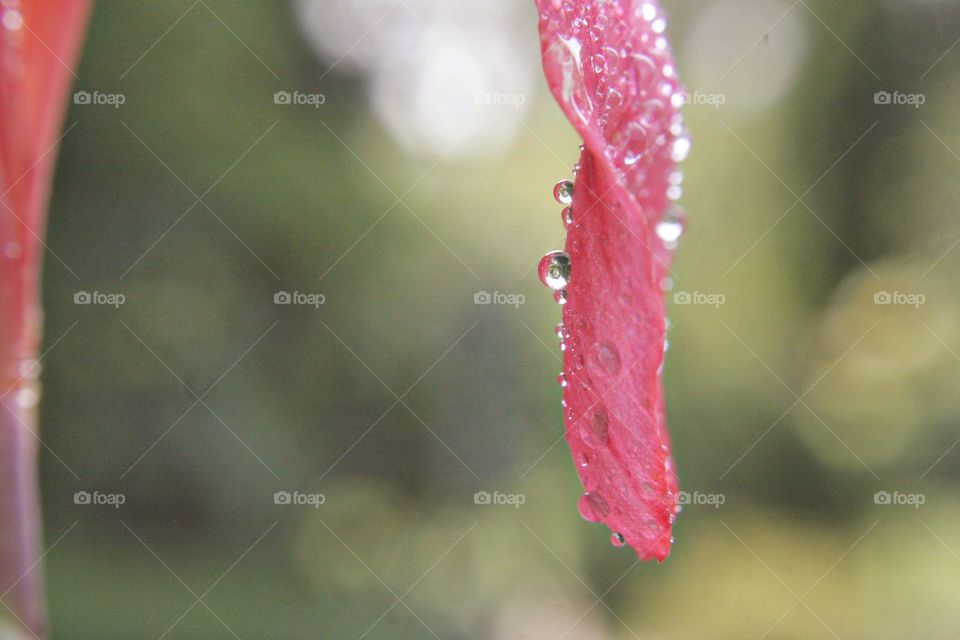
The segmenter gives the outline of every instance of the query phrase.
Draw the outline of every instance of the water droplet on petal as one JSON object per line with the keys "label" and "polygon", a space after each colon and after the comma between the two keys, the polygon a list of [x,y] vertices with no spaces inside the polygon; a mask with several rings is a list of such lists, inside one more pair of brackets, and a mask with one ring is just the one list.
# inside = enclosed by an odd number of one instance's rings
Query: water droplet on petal
{"label": "water droplet on petal", "polygon": [[541,280],[547,287],[556,291],[561,291],[566,288],[570,281],[571,269],[571,263],[569,255],[565,252],[561,251],[553,251],[548,253],[541,259],[538,269],[538,273]]}
{"label": "water droplet on petal", "polygon": [[616,375],[621,370],[621,360],[619,352],[615,345],[607,341],[599,341],[594,348],[594,358],[596,362],[602,370],[609,375]]}
{"label": "water droplet on petal", "polygon": [[563,224],[566,229],[570,229],[573,224],[573,207],[568,206],[563,209],[562,214],[562,218]]}
{"label": "water droplet on petal", "polygon": [[23,409],[29,409],[35,407],[37,404],[39,399],[39,395],[35,389],[28,387],[19,390],[16,394],[15,399],[17,406]]}
{"label": "water droplet on petal", "polygon": [[569,205],[573,202],[574,186],[573,181],[567,180],[561,180],[554,186],[554,197],[560,204]]}
{"label": "water droplet on petal", "polygon": [[600,522],[609,512],[609,507],[604,498],[598,492],[586,492],[580,498],[578,502],[578,509],[582,517],[589,522]]}
{"label": "water droplet on petal", "polygon": [[595,448],[606,445],[609,440],[609,419],[606,410],[601,407],[590,415],[581,420],[579,434],[584,443],[591,448]]}
{"label": "water droplet on petal", "polygon": [[557,381],[561,388],[566,388],[567,386],[567,381],[566,381],[564,373],[560,372],[557,376]]}
{"label": "water droplet on petal", "polygon": [[684,232],[683,215],[676,209],[672,206],[666,212],[661,220],[656,227],[656,234],[665,245],[671,249],[675,248],[676,244]]}
{"label": "water droplet on petal", "polygon": [[611,544],[616,547],[621,547],[625,545],[625,538],[622,534],[618,532],[614,532],[611,536]]}
{"label": "water droplet on petal", "polygon": [[567,300],[567,295],[566,289],[554,292],[554,299],[556,303],[562,305],[566,304]]}
{"label": "water droplet on petal", "polygon": [[681,136],[674,141],[671,153],[671,157],[674,162],[683,162],[688,157],[691,147],[691,142],[689,138],[684,136]]}

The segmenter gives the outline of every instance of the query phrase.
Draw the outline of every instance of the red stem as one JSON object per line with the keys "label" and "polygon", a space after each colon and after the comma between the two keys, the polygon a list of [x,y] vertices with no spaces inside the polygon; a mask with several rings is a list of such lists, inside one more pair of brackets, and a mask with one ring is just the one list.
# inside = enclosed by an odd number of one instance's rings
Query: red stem
{"label": "red stem", "polygon": [[9,614],[39,639],[46,636],[45,608],[42,585],[40,504],[37,471],[38,436],[37,431],[35,365],[41,327],[39,280],[45,217],[54,167],[58,135],[89,8],[88,0],[22,0],[13,3],[0,0],[0,581],[1,619]]}

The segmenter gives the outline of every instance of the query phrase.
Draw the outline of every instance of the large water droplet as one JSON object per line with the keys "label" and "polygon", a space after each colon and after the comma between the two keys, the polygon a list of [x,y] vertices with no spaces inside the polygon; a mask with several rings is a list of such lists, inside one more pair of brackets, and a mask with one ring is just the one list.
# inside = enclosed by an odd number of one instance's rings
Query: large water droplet
{"label": "large water droplet", "polygon": [[619,351],[615,345],[607,341],[599,341],[594,348],[594,358],[601,370],[610,375],[616,375],[620,370],[622,365]]}
{"label": "large water droplet", "polygon": [[560,204],[569,205],[573,202],[574,184],[571,180],[561,180],[554,186],[554,197]]}
{"label": "large water droplet", "polygon": [[598,492],[586,492],[580,498],[578,502],[578,509],[582,517],[589,522],[600,522],[609,512],[609,507],[604,498]]}
{"label": "large water droplet", "polygon": [[571,269],[571,263],[569,255],[565,252],[561,251],[553,251],[548,253],[541,259],[538,269],[538,273],[541,280],[547,287],[556,291],[561,291],[566,288],[570,281]]}

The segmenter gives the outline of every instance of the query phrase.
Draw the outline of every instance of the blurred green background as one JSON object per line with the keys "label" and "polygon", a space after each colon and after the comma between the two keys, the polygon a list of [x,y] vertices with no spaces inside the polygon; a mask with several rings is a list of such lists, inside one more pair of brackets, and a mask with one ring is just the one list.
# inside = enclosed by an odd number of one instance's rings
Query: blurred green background
{"label": "blurred green background", "polygon": [[[471,638],[544,640],[658,638],[948,638],[960,626],[960,480],[956,471],[960,404],[959,249],[960,141],[954,109],[960,94],[960,3],[943,0],[664,1],[676,63],[690,93],[686,116],[694,143],[681,199],[690,220],[672,272],[674,291],[724,304],[674,304],[665,379],[681,486],[691,497],[675,528],[676,547],[664,564],[638,565],[630,550],[612,548],[606,528],[581,521],[576,508],[579,484],[561,436],[559,353],[552,330],[561,313],[533,269],[540,255],[563,244],[552,184],[569,175],[580,144],[541,80],[533,1],[348,0],[100,2],[96,6],[75,90],[124,95],[123,105],[73,104],[67,116],[45,255],[42,461],[49,604],[56,638],[102,640],[140,638]],[[123,306],[73,304],[78,291],[124,294]],[[124,495],[122,506],[75,504],[81,491]],[[273,303],[280,291],[324,295],[322,306]],[[522,497],[523,505],[474,504],[478,490]],[[522,304],[474,304],[478,292],[506,294]]]}

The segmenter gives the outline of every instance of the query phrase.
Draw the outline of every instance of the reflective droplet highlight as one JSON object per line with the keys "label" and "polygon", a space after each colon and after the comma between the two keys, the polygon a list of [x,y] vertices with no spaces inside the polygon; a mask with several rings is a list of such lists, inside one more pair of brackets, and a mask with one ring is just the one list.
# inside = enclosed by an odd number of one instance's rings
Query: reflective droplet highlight
{"label": "reflective droplet highlight", "polygon": [[611,544],[616,547],[621,547],[625,545],[625,538],[622,534],[618,532],[614,532],[611,536]]}
{"label": "reflective droplet highlight", "polygon": [[541,260],[539,264],[538,271],[540,279],[546,286],[555,291],[560,291],[566,288],[570,281],[571,269],[571,263],[569,255],[565,252],[561,251],[553,251],[546,254]]}
{"label": "reflective droplet highlight", "polygon": [[669,248],[674,248],[684,232],[684,223],[681,215],[675,208],[671,207],[664,215],[660,222],[656,226],[656,234],[665,245]]}
{"label": "reflective droplet highlight", "polygon": [[554,198],[561,204],[568,205],[572,204],[574,191],[574,185],[573,181],[567,180],[561,180],[554,186]]}

